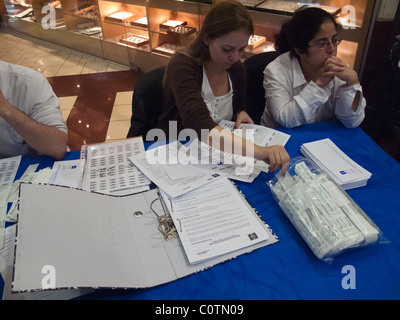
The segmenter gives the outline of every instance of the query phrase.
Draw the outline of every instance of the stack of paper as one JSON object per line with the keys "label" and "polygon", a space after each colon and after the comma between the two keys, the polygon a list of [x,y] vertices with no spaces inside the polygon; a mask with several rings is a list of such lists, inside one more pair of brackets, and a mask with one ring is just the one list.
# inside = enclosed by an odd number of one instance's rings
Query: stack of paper
{"label": "stack of paper", "polygon": [[290,137],[290,135],[284,133],[276,130],[259,125],[243,123],[236,129],[234,128],[235,122],[231,121],[223,120],[218,124],[225,129],[237,135],[258,145],[263,146],[267,146],[280,145],[285,146]]}
{"label": "stack of paper", "polygon": [[21,160],[21,156],[14,157],[0,160],[0,249],[3,247],[5,230],[5,226],[7,210],[7,197],[15,177]]}
{"label": "stack of paper", "polygon": [[363,186],[367,184],[368,179],[371,177],[371,173],[366,170],[350,158],[344,153],[329,139],[324,139],[317,141],[303,144],[301,147],[301,153],[307,158],[313,162],[322,170],[327,174],[339,185],[345,190]]}
{"label": "stack of paper", "polygon": [[226,175],[223,173],[217,173],[211,170],[200,170],[189,164],[181,164],[180,155],[185,155],[185,151],[180,151],[186,148],[182,146],[180,142],[176,141],[169,144],[163,144],[159,146],[142,153],[129,157],[129,160],[150,180],[170,196],[174,198],[193,190],[213,181]]}
{"label": "stack of paper", "polygon": [[194,264],[251,246],[255,244],[267,241],[271,235],[266,224],[258,217],[255,211],[226,177],[210,183],[179,197],[171,198],[163,192],[162,193],[166,207],[170,213],[176,227],[187,257],[190,264]]}
{"label": "stack of paper", "polygon": [[128,157],[145,152],[143,141],[141,136],[121,141],[88,145],[83,145],[81,149],[81,157],[80,170],[83,171],[80,178],[81,182],[81,188],[88,191],[117,195],[124,195],[136,193],[148,190],[151,182],[146,176],[130,163]]}

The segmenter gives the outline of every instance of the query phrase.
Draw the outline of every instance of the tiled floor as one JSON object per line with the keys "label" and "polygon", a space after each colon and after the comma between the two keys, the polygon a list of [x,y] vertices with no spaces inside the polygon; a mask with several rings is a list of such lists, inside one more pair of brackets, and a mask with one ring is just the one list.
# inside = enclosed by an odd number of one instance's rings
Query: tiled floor
{"label": "tiled floor", "polygon": [[109,61],[67,48],[41,40],[19,33],[13,32],[7,29],[0,28],[0,59],[7,62],[25,66],[31,68],[40,72],[47,77],[61,76],[83,74],[129,70],[129,68]]}
{"label": "tiled floor", "polygon": [[125,138],[130,126],[132,94],[138,75],[137,73],[124,66],[64,47],[46,42],[20,33],[16,33],[5,29],[0,29],[0,60],[28,67],[40,72],[47,77],[59,99],[62,113],[69,129],[69,149],[74,150],[79,150],[82,144],[88,144],[121,139]]}
{"label": "tiled floor", "polygon": [[69,131],[69,140],[68,145],[71,150],[78,150],[84,144],[89,144],[113,140],[117,140],[125,138],[129,130],[132,106],[132,97],[133,89],[137,79],[137,73],[129,70],[125,71],[104,72],[93,74],[85,74],[55,77],[47,77],[60,101],[61,110],[66,120]]}

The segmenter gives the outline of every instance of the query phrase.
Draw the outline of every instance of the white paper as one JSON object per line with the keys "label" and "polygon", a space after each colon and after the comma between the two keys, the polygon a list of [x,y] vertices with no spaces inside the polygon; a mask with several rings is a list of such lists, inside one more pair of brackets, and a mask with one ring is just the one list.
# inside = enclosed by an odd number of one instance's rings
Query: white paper
{"label": "white paper", "polygon": [[14,181],[9,191],[7,198],[7,202],[8,202],[12,203],[11,207],[7,213],[7,221],[11,222],[15,222],[17,218],[17,203],[19,191],[19,186],[21,182],[31,182],[34,180],[35,176],[34,174],[37,168],[38,168],[38,164],[32,164],[34,165],[29,165],[28,167],[23,174],[20,179]]}
{"label": "white paper", "polygon": [[[175,163],[177,162],[170,157],[175,153],[170,151],[170,145],[162,145],[157,148],[145,151],[147,153],[141,153],[129,158],[135,165],[142,172],[161,189],[173,198],[184,194],[210,182],[225,176],[223,173],[207,172],[198,173],[197,175],[192,175],[179,179],[171,180],[164,168],[164,164],[169,163]],[[160,163],[162,159],[167,159],[161,163]]]}
{"label": "white paper", "polygon": [[79,187],[79,166],[80,160],[71,160],[67,161],[58,161],[53,164],[53,174],[49,182],[52,184],[77,188]]}
{"label": "white paper", "polygon": [[[261,170],[253,158],[245,157],[218,150],[199,140],[195,139],[188,147],[188,155],[190,155],[190,162],[200,167],[209,169],[210,170],[226,174],[231,179],[251,183],[259,174]],[[266,165],[266,169],[268,172],[268,165]]]}
{"label": "white paper", "polygon": [[234,129],[235,122],[226,120],[222,120],[219,124],[220,126],[233,133],[260,146],[267,146],[280,145],[285,146],[290,137],[290,135],[281,132],[264,126],[252,124],[243,123],[236,129]]}
{"label": "white paper", "polygon": [[242,248],[268,239],[268,233],[258,217],[254,214],[254,210],[249,208],[245,201],[232,184],[227,178],[223,178],[174,199],[169,198],[165,193],[163,194],[164,200],[173,220],[190,263],[193,264],[230,252],[235,251]]}
{"label": "white paper", "polygon": [[[235,122],[226,120],[222,120],[219,124],[220,126],[236,135],[241,137],[246,140],[250,141],[257,145],[265,147],[269,146],[278,145],[285,146],[290,137],[290,135],[284,133],[276,130],[259,125],[243,123],[236,129],[234,128]],[[260,171],[269,172],[269,165],[263,161],[255,160],[254,163],[254,167],[258,172],[256,176],[258,175]],[[236,180],[245,181],[242,176],[245,174],[239,174],[239,179]],[[252,182],[251,178],[247,178],[248,182]],[[234,177],[231,178],[235,179]]]}
{"label": "white paper", "polygon": [[5,233],[4,244],[3,248],[0,249],[0,259],[2,262],[2,266],[0,269],[1,274],[3,277],[3,279],[6,279],[6,266],[11,265],[12,265],[13,255],[14,250],[13,247],[15,244],[15,231],[16,227],[15,224],[5,229]]}
{"label": "white paper", "polygon": [[8,194],[14,180],[21,160],[21,156],[12,157],[4,159],[0,159],[0,248],[2,248],[4,243],[4,233],[7,211],[7,200]]}
{"label": "white paper", "polygon": [[0,186],[10,185],[12,184],[14,180],[21,160],[21,156],[15,156],[17,157],[13,157],[4,159],[0,159]]}
{"label": "white paper", "polygon": [[144,153],[144,145],[141,137],[139,137],[117,142],[106,143],[88,146],[83,146],[81,152],[81,159],[86,159],[83,175],[82,189],[93,192],[108,193],[126,191],[124,194],[128,194],[136,192],[133,188],[138,187],[142,187],[150,184],[150,182],[128,159],[129,157],[140,153]]}
{"label": "white paper", "polygon": [[7,204],[6,199],[8,192],[8,187],[4,186],[0,186],[0,250],[4,244],[5,228],[7,209]]}
{"label": "white paper", "polygon": [[301,147],[302,154],[313,162],[326,173],[345,190],[356,187],[366,185],[367,181],[371,177],[371,173],[366,170],[350,158],[344,153],[329,139],[325,139],[317,141],[303,144]]}
{"label": "white paper", "polygon": [[174,165],[163,165],[163,167],[168,176],[171,180],[175,180],[184,178],[197,176],[199,174],[204,173],[210,170],[210,169],[200,167],[195,165],[189,165],[191,164],[184,165],[176,164]]}

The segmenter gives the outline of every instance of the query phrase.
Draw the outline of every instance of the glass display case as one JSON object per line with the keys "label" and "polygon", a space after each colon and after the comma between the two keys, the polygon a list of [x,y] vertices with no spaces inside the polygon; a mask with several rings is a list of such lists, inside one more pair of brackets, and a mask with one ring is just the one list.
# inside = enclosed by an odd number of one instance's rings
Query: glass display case
{"label": "glass display case", "polygon": [[335,15],[343,27],[340,37],[344,40],[338,48],[338,55],[358,71],[360,70],[363,55],[371,21],[376,2],[375,0],[312,0],[292,1],[269,0],[265,1],[261,0],[238,0],[242,3],[250,10],[255,24],[255,37],[254,41],[260,40],[253,46],[249,45],[246,51],[247,56],[262,52],[274,50],[274,35],[278,33],[283,23],[292,17],[295,11],[305,6],[317,6]]}
{"label": "glass display case", "polygon": [[[205,16],[212,7],[222,0],[125,0],[121,1],[109,0],[62,0],[58,1],[40,0],[0,0],[1,13],[7,27],[39,38],[126,65],[136,65],[146,72],[156,67],[167,64],[170,57],[175,51],[189,44],[194,38],[201,27]],[[273,0],[238,0],[248,8],[255,25],[255,33],[250,39],[244,58],[262,52],[274,50],[274,35],[278,33],[283,23],[293,15],[294,11],[304,6],[318,6],[336,15],[343,26],[341,36],[343,40],[337,54],[358,71],[360,70],[370,24],[375,6],[376,0],[317,0],[287,1]],[[45,25],[49,21],[53,22],[51,26]]]}
{"label": "glass display case", "polygon": [[89,36],[94,38],[103,39],[102,33],[102,29],[100,21],[100,15],[98,5],[96,0],[88,0],[74,1],[62,0],[61,3],[64,18],[67,30],[79,34],[86,36]]}
{"label": "glass display case", "polygon": [[149,28],[153,52],[169,56],[175,53],[175,51],[189,44],[195,37],[203,22],[205,15],[211,7],[209,6],[201,6],[193,2],[188,1],[184,2],[171,1],[171,2],[159,0],[151,0],[148,2],[149,8]]}

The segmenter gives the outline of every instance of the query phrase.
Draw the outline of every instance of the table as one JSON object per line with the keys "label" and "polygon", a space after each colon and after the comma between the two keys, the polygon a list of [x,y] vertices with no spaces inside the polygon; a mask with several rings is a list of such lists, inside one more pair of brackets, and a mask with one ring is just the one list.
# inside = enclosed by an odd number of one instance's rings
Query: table
{"label": "table", "polygon": [[[300,146],[304,143],[326,138],[330,138],[337,146],[351,158],[373,174],[367,186],[347,191],[354,200],[378,226],[390,243],[381,244],[348,252],[336,257],[331,264],[320,261],[316,258],[275,202],[266,182],[274,176],[270,173],[261,173],[252,184],[237,182],[238,186],[280,239],[278,243],[241,256],[204,271],[155,288],[132,290],[101,290],[80,299],[161,299],[165,300],[186,299],[221,300],[274,299],[332,299],[347,300],[370,299],[400,299],[400,164],[388,155],[359,128],[347,129],[337,122],[325,122],[300,127],[295,129],[281,129],[292,136],[286,146],[291,158],[300,156]],[[41,157],[34,159],[24,158],[21,164],[21,172],[33,161],[39,162],[41,167],[50,166],[53,161],[47,157]],[[355,289],[344,289],[341,281],[348,275],[347,266],[351,266],[356,286]],[[68,159],[78,158],[79,153],[73,152],[67,154]]]}

